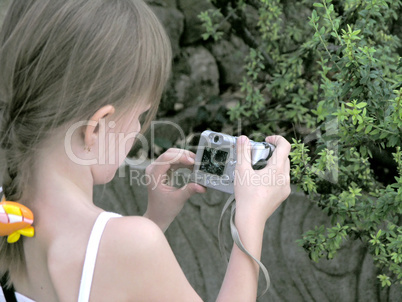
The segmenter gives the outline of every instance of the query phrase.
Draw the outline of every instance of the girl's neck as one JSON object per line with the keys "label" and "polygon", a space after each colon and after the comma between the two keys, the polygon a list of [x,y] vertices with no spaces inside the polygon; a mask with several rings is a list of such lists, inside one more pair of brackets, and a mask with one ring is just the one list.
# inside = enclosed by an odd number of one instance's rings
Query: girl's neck
{"label": "girl's neck", "polygon": [[[96,218],[102,210],[94,205],[92,200],[93,180],[90,167],[72,164],[66,156],[60,156],[61,150],[53,150],[37,161],[36,175],[32,178],[31,192],[26,200],[34,215],[35,236],[31,238],[24,238],[24,246],[26,262],[26,277],[20,279],[15,284],[17,291],[32,297],[52,296],[56,297],[57,287],[57,274],[53,270],[59,270],[59,263],[66,262],[71,263],[84,254],[86,245],[91,229]],[[59,259],[57,255],[65,255],[67,250],[67,254],[64,259]],[[37,288],[43,288],[45,292],[37,292]]]}
{"label": "girl's neck", "polygon": [[34,175],[34,183],[32,193],[27,201],[35,216],[34,225],[37,229],[37,236],[44,240],[51,242],[65,230],[73,228],[72,222],[91,213],[98,213],[102,210],[98,208],[93,204],[93,179],[90,167],[72,163],[62,148],[58,148],[62,150],[54,149],[46,153],[46,155],[39,158],[37,162],[36,175]]}

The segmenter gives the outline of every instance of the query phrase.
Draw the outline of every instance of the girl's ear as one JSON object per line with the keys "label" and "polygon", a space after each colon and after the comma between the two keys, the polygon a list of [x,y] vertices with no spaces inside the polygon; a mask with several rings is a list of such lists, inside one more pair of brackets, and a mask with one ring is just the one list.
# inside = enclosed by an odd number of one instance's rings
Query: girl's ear
{"label": "girl's ear", "polygon": [[105,118],[109,115],[110,115],[114,114],[115,110],[115,108],[111,105],[107,105],[102,107],[98,110],[95,113],[90,119],[87,126],[84,129],[84,138],[85,148],[89,148],[90,149],[91,147],[95,142],[98,137],[99,131],[99,124],[100,120]]}

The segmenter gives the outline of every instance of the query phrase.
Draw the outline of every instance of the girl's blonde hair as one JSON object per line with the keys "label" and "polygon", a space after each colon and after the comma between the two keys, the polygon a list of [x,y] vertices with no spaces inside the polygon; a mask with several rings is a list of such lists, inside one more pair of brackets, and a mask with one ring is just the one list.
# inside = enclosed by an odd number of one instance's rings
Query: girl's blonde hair
{"label": "girl's blonde hair", "polygon": [[[1,146],[5,153],[5,166],[3,176],[3,187],[7,200],[20,201],[29,180],[37,146],[56,128],[75,121],[88,120],[100,107],[110,104],[123,111],[135,106],[144,101],[151,102],[152,106],[148,113],[146,127],[155,115],[163,89],[170,73],[171,57],[170,43],[161,24],[146,4],[140,0],[14,0],[7,13],[0,34],[0,86]],[[14,244],[7,244],[5,236],[0,241],[0,274],[8,271],[13,274],[21,271],[25,268],[22,240]]]}

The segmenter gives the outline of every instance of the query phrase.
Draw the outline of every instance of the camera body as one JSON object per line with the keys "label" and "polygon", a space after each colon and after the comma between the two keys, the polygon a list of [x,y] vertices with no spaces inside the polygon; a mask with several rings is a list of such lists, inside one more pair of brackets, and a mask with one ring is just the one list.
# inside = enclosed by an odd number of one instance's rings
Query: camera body
{"label": "camera body", "polygon": [[[237,160],[236,147],[237,138],[226,134],[205,130],[201,135],[197,150],[194,168],[191,177],[191,181],[226,193],[233,194],[234,190],[235,169]],[[255,142],[250,140],[251,146],[251,164],[255,170],[261,169],[266,166],[267,161],[271,156],[275,148],[274,145],[264,142]]]}

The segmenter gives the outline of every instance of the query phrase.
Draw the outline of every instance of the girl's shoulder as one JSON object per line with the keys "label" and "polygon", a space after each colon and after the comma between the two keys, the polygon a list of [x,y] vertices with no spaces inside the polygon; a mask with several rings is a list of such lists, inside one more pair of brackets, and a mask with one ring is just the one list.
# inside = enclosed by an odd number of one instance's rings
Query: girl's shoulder
{"label": "girl's shoulder", "polygon": [[166,239],[161,229],[152,221],[147,218],[139,216],[124,216],[109,220],[108,224],[104,231],[102,238],[100,249],[104,249],[105,253],[116,253],[122,257],[126,256],[133,257],[133,253],[141,256],[142,253],[146,252],[144,256],[148,255],[153,248],[166,242]]}
{"label": "girl's shoulder", "polygon": [[141,294],[143,287],[147,288],[147,283],[153,281],[146,276],[146,272],[150,272],[155,271],[153,264],[168,247],[164,234],[157,225],[147,218],[135,216],[129,216],[110,219],[103,233],[98,252],[92,285],[91,298],[94,301],[110,300],[111,301],[119,301],[130,300],[131,296]]}
{"label": "girl's shoulder", "polygon": [[[161,301],[170,296],[175,301],[200,301],[198,296],[188,282],[177,261],[161,229],[153,222],[147,218],[134,216],[135,217],[122,217],[110,220],[105,230],[100,244],[91,294],[91,300],[96,301],[106,300],[117,301],[133,300],[133,296],[140,301],[144,300]],[[155,292],[155,285],[159,287]]]}
{"label": "girl's shoulder", "polygon": [[[147,218],[136,216],[129,216],[127,217],[120,217],[109,221],[104,231],[99,248],[99,256],[98,263],[103,263],[103,260],[108,260],[104,262],[113,263],[112,268],[117,271],[121,268],[123,274],[131,274],[130,269],[136,270],[149,261],[152,261],[152,257],[158,256],[165,250],[171,249],[162,231],[156,224]],[[103,256],[107,256],[107,259],[102,259]]]}
{"label": "girl's shoulder", "polygon": [[[90,270],[90,274],[93,274],[93,279],[91,284],[90,295],[92,301],[126,301],[130,294],[137,291],[135,284],[141,282],[138,278],[144,271],[153,269],[150,264],[155,256],[156,250],[160,252],[166,249],[168,245],[164,235],[157,225],[146,218],[134,216],[113,218],[109,220],[100,235],[100,242],[95,255],[90,253],[91,257],[96,257],[94,270]],[[57,242],[53,242],[51,250],[47,253],[49,270],[54,287],[59,297],[78,297],[79,287],[83,272],[84,266],[89,259],[84,259],[86,251],[89,247],[89,240],[90,235],[86,229],[81,229],[82,237],[74,227],[74,233],[70,236],[59,237]],[[92,220],[97,221],[96,215]],[[88,228],[95,226],[88,224]]]}

